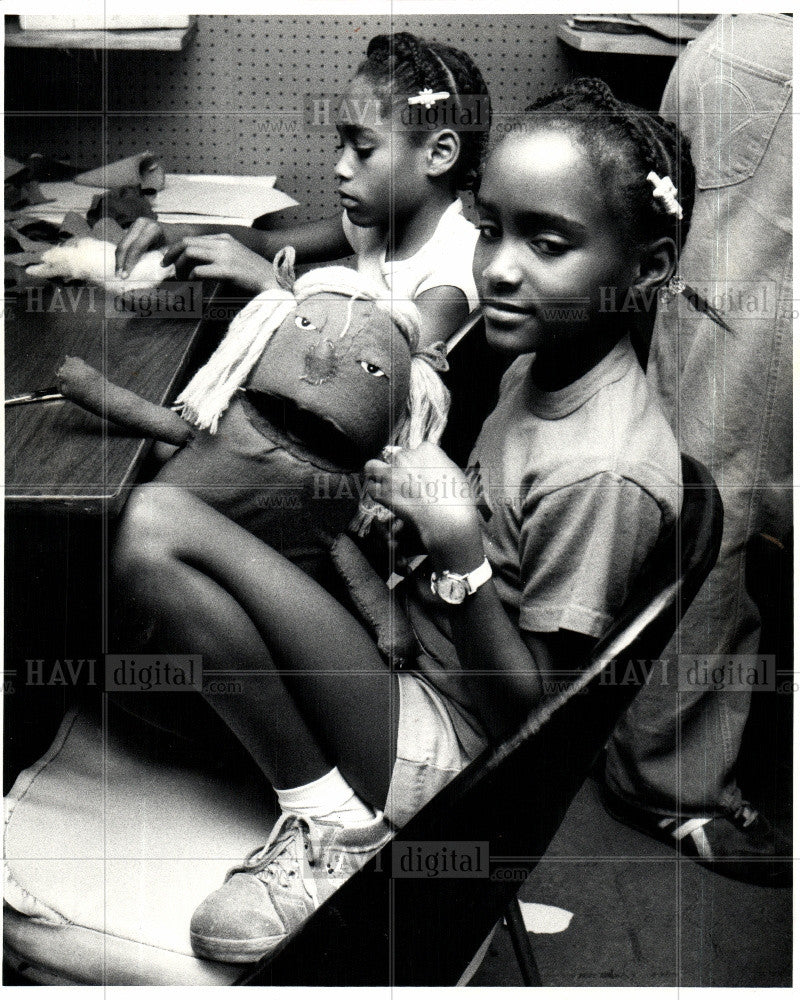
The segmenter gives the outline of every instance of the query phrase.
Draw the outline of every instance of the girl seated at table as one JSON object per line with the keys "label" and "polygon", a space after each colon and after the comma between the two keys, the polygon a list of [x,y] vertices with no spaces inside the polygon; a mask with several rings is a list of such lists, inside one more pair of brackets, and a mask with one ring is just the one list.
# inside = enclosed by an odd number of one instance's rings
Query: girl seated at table
{"label": "girl seated at table", "polygon": [[287,244],[295,247],[299,263],[325,261],[356,253],[358,266],[387,282],[395,297],[413,300],[421,313],[421,348],[451,336],[478,302],[470,265],[478,231],[463,215],[458,190],[474,190],[491,118],[489,95],[479,69],[466,52],[404,32],[373,37],[355,77],[343,95],[337,127],[342,151],[335,170],[343,215],[288,229],[266,232],[239,227],[223,233],[220,226],[162,226],[150,219],[137,219],[117,249],[117,274],[125,275],[144,251],[167,236],[172,244],[163,261],[191,268],[190,276],[229,279],[256,293],[270,280],[268,260]]}
{"label": "girl seated at table", "polygon": [[[150,648],[199,655],[208,674],[234,670],[242,693],[204,695],[262,768],[276,791],[281,814],[265,845],[249,856],[195,912],[190,931],[197,954],[220,961],[247,962],[271,952],[488,743],[506,736],[546,695],[548,674],[576,669],[619,611],[642,562],[681,509],[680,458],[675,439],[648,390],[628,336],[625,314],[606,309],[610,293],[620,301],[646,299],[671,276],[691,211],[692,167],[678,130],[657,117],[618,102],[600,81],[581,81],[541,101],[500,138],[490,155],[479,194],[480,234],[473,263],[491,345],[512,359],[497,403],[474,447],[467,476],[430,443],[366,465],[370,493],[412,527],[430,558],[407,583],[404,596],[419,648],[405,669],[385,662],[366,630],[344,607],[282,556],[198,500],[180,491],[141,487],[132,498],[115,553],[115,585],[147,626]],[[666,175],[684,180],[687,194],[672,193]]]}

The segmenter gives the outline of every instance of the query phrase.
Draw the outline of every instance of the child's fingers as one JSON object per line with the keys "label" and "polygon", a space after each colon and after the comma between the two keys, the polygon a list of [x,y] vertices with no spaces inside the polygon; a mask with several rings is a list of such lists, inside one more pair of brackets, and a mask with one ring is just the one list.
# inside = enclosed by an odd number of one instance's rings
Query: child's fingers
{"label": "child's fingers", "polygon": [[366,463],[363,470],[366,482],[369,484],[377,484],[385,480],[386,476],[391,467],[384,461],[377,459],[372,459]]}
{"label": "child's fingers", "polygon": [[129,252],[134,243],[139,239],[142,229],[142,219],[136,219],[124,234],[115,251],[115,259],[116,273],[119,277],[126,268],[126,263]]}
{"label": "child's fingers", "polygon": [[123,278],[127,277],[142,255],[156,243],[162,234],[162,230],[159,224],[152,219],[137,218],[124,236],[115,252],[116,274]]}
{"label": "child's fingers", "polygon": [[222,248],[225,244],[221,244],[215,237],[192,237],[183,239],[183,253],[188,257],[198,260],[208,262],[220,259]]}
{"label": "child's fingers", "polygon": [[171,264],[175,264],[179,257],[184,253],[185,247],[185,239],[181,239],[169,247],[164,254],[162,259],[162,263],[165,267]]}
{"label": "child's fingers", "polygon": [[391,499],[393,491],[392,474],[392,467],[385,462],[378,459],[373,459],[366,463],[364,468],[365,486],[369,495],[378,502],[387,504]]}
{"label": "child's fingers", "polygon": [[189,276],[190,280],[195,280],[205,278],[220,278],[227,277],[226,272],[215,263],[209,263],[196,266],[191,271]]}

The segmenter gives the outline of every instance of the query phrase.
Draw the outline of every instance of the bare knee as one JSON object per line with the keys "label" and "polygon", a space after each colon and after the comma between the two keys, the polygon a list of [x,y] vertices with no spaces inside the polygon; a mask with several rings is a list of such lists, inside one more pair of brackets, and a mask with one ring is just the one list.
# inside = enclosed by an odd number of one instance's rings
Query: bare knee
{"label": "bare knee", "polygon": [[134,488],[120,517],[110,559],[109,572],[112,632],[115,639],[132,648],[140,648],[146,644],[158,620],[161,595],[168,590],[179,569],[175,551],[175,526],[182,524],[179,490],[147,484]]}
{"label": "bare knee", "polygon": [[132,492],[120,518],[111,559],[112,580],[128,582],[171,559],[177,526],[181,523],[182,515],[179,490],[147,484],[136,487]]}

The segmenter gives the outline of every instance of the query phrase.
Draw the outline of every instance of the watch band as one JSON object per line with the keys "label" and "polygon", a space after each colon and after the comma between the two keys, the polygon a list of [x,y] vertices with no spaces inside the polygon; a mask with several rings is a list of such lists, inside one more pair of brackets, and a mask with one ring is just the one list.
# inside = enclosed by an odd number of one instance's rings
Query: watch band
{"label": "watch band", "polygon": [[462,576],[467,586],[468,595],[474,594],[477,589],[488,581],[492,576],[492,569],[488,559],[485,556],[483,562],[475,569],[469,573]]}
{"label": "watch band", "polygon": [[432,573],[430,584],[432,593],[449,604],[461,604],[469,596],[473,594],[492,577],[492,569],[488,558],[484,558],[483,562],[475,569],[465,574],[457,574],[447,570],[440,574]]}

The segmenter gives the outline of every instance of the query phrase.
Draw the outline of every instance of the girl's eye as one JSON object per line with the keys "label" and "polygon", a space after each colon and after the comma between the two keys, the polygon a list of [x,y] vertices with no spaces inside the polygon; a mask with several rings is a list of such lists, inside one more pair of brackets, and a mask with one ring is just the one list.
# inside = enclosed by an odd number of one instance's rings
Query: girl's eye
{"label": "girl's eye", "polygon": [[375,378],[389,378],[381,368],[376,365],[362,359],[359,363],[363,370]]}
{"label": "girl's eye", "polygon": [[571,248],[569,244],[556,239],[540,237],[531,241],[531,245],[539,252],[547,256],[559,256]]}
{"label": "girl's eye", "polygon": [[500,235],[499,227],[492,223],[484,222],[479,222],[478,226],[480,238],[486,240],[491,240],[498,239]]}
{"label": "girl's eye", "polygon": [[348,147],[352,148],[358,157],[362,159],[368,158],[373,152],[375,147],[371,145],[360,145],[340,140],[335,147],[337,151],[341,151]]}
{"label": "girl's eye", "polygon": [[298,315],[295,319],[295,324],[299,329],[306,330],[316,330],[317,328],[313,323],[304,316]]}

